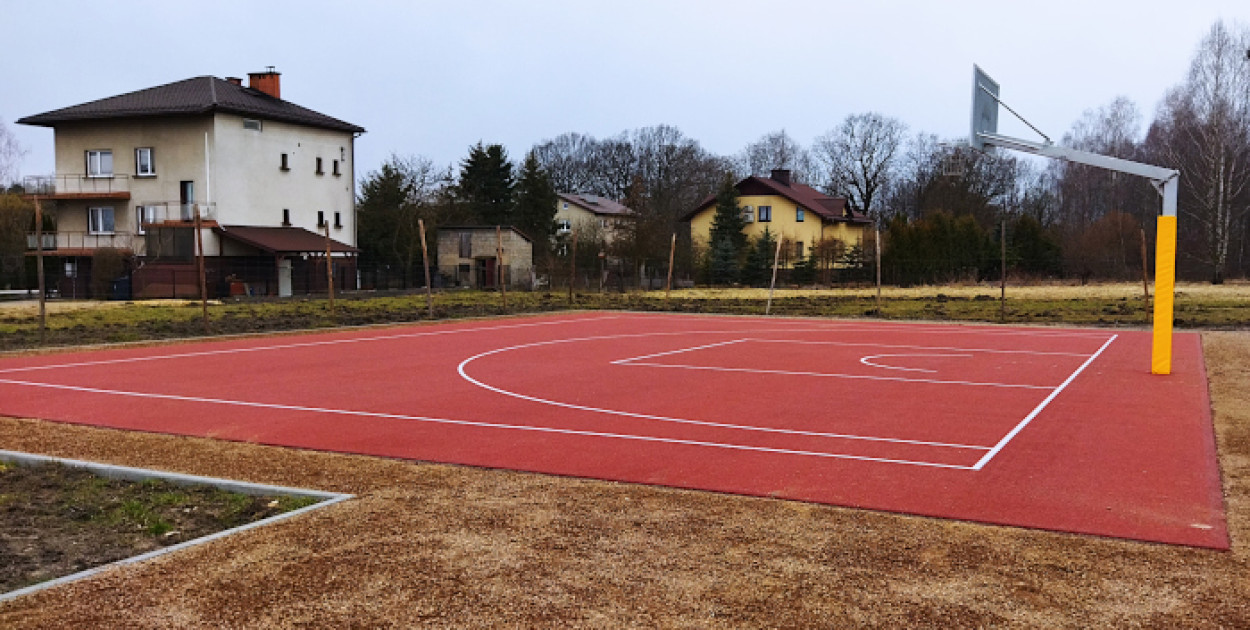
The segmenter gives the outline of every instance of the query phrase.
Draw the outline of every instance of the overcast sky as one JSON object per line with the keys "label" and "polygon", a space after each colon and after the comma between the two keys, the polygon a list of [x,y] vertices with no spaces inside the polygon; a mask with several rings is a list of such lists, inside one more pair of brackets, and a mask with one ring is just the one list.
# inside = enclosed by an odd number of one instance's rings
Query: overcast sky
{"label": "overcast sky", "polygon": [[[273,65],[280,72],[284,99],[367,128],[357,144],[357,178],[376,168],[392,153],[426,156],[439,165],[455,164],[476,141],[503,144],[517,161],[534,144],[566,132],[582,132],[600,138],[651,125],[672,124],[712,153],[731,155],[767,133],[781,129],[806,146],[851,113],[875,111],[901,119],[910,129],[952,137],[968,135],[972,64],[979,64],[1002,85],[1003,100],[1057,140],[1085,112],[1124,94],[1136,103],[1148,121],[1167,89],[1181,81],[1199,41],[1217,19],[1243,23],[1250,18],[1247,0],[986,2],[934,1],[883,2],[684,0],[370,1],[245,2],[0,0],[6,29],[0,69],[0,119],[29,151],[20,170],[24,176],[54,171],[52,130],[13,124],[21,117],[200,75],[239,76]],[[1000,133],[1036,137],[1002,113]]]}

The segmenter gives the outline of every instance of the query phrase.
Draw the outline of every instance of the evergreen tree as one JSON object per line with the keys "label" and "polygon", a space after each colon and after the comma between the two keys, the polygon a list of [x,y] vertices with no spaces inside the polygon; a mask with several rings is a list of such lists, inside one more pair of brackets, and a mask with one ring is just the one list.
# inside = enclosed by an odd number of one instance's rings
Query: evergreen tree
{"label": "evergreen tree", "polygon": [[393,245],[396,227],[401,209],[409,203],[412,189],[392,156],[378,171],[369,173],[361,185],[360,195],[357,202],[358,218],[358,231],[357,242],[360,249],[360,264],[371,265],[397,263]]}
{"label": "evergreen tree", "polygon": [[731,240],[727,238],[722,238],[714,242],[710,257],[710,282],[715,285],[731,284],[738,279],[738,257],[737,252]]}
{"label": "evergreen tree", "polygon": [[742,212],[738,204],[739,196],[732,174],[726,174],[716,195],[716,207],[710,234],[710,239],[714,249],[719,241],[727,240],[732,248],[736,259],[746,247],[748,239],[744,231],[746,224],[742,217]]}
{"label": "evergreen tree", "polygon": [[777,241],[767,226],[764,232],[757,238],[748,251],[742,271],[742,283],[754,286],[763,286],[768,284],[771,278],[771,269]]}
{"label": "evergreen tree", "polygon": [[468,157],[461,162],[461,168],[455,193],[457,201],[464,206],[468,214],[474,221],[489,225],[511,225],[514,221],[512,216],[514,189],[515,184],[512,166],[502,145],[494,144],[485,146],[480,142],[471,148]]}
{"label": "evergreen tree", "polygon": [[535,255],[546,250],[556,230],[554,218],[558,201],[557,193],[546,171],[540,165],[533,150],[526,156],[516,188],[516,203],[513,215],[513,224],[534,241]]}
{"label": "evergreen tree", "polygon": [[814,282],[816,277],[817,262],[813,251],[812,255],[801,258],[795,262],[792,268],[790,276],[790,282],[797,284],[810,284]]}

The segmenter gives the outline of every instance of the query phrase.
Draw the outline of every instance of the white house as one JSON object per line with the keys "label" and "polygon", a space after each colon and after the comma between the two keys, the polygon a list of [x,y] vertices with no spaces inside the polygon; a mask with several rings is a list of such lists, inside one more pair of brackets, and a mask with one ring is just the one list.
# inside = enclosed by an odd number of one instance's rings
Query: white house
{"label": "white house", "polygon": [[54,128],[56,175],[27,180],[26,192],[55,205],[56,233],[44,240],[50,254],[65,260],[62,292],[86,287],[93,260],[104,248],[135,256],[134,297],[195,294],[193,216],[199,211],[211,292],[228,291],[227,279],[258,293],[284,295],[325,286],[326,226],[338,286],[354,286],[356,230],[354,207],[354,141],[365,129],[281,99],[280,74],[272,69],[250,74],[247,87],[240,79],[202,76],[25,117],[16,122]]}
{"label": "white house", "polygon": [[633,210],[610,199],[588,194],[558,193],[557,205],[555,217],[558,234],[567,234],[576,229],[582,234],[601,234],[605,243],[610,243],[619,238],[622,232],[636,216]]}

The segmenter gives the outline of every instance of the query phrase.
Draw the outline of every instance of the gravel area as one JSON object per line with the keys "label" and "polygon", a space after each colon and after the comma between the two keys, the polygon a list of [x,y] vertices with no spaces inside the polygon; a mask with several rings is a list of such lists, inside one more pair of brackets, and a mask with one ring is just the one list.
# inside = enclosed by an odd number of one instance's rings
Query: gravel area
{"label": "gravel area", "polygon": [[1222,552],[956,522],[793,502],[473,468],[428,464],[93,428],[21,419],[0,419],[0,448],[252,481],[354,493],[359,497],[313,513],[0,605],[0,628],[197,628],[482,626],[847,627],[1250,627],[1250,378],[1250,332],[1217,332],[1204,335],[1233,547]]}

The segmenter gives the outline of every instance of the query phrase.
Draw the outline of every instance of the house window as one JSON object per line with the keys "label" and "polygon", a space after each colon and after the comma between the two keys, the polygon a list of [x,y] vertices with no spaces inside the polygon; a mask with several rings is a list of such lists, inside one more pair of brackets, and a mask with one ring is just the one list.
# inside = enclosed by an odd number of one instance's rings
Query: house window
{"label": "house window", "polygon": [[280,170],[285,171],[289,171],[289,153],[282,153],[281,156],[280,166]]}
{"label": "house window", "polygon": [[571,220],[567,219],[558,219],[557,222],[558,233],[562,234],[566,234],[571,232]]}
{"label": "house window", "polygon": [[92,234],[114,234],[114,209],[111,207],[88,207],[89,219],[89,232]]}
{"label": "house window", "polygon": [[157,206],[140,206],[135,207],[136,223],[136,234],[146,234],[146,226],[156,222]]}
{"label": "house window", "polygon": [[459,233],[459,257],[463,259],[472,258],[472,237],[471,233]]}
{"label": "house window", "polygon": [[341,229],[343,226],[341,219],[341,212],[334,212],[334,227],[337,229]]}
{"label": "house window", "polygon": [[804,243],[800,241],[795,243],[795,252],[796,260],[801,260],[805,258]]}
{"label": "house window", "polygon": [[771,206],[759,206],[758,208],[759,222],[771,222]]}
{"label": "house window", "polygon": [[262,121],[258,119],[246,119],[246,117],[243,121],[243,125],[244,129],[259,131],[262,131]]}
{"label": "house window", "polygon": [[755,209],[751,206],[747,206],[742,209],[742,219],[744,223],[751,223],[755,222]]}
{"label": "house window", "polygon": [[326,224],[325,219],[325,215],[324,211],[318,211],[317,216],[317,227],[320,228],[325,227]]}
{"label": "house window", "polygon": [[282,214],[282,226],[287,227],[291,226],[290,215],[290,209],[283,209]]}
{"label": "house window", "polygon": [[333,160],[332,165],[332,174],[336,176],[341,176],[340,169],[340,164],[339,160]]}
{"label": "house window", "polygon": [[153,149],[149,147],[135,148],[135,160],[136,176],[143,177],[151,177],[156,175],[153,157]]}
{"label": "house window", "polygon": [[88,177],[112,177],[113,173],[113,158],[111,150],[90,150],[86,152],[86,165]]}
{"label": "house window", "polygon": [[315,174],[318,175],[324,175],[323,165],[323,161],[321,157],[317,157],[315,163],[316,167]]}
{"label": "house window", "polygon": [[796,222],[804,222],[805,218],[805,212],[803,208],[799,207],[796,210]]}

